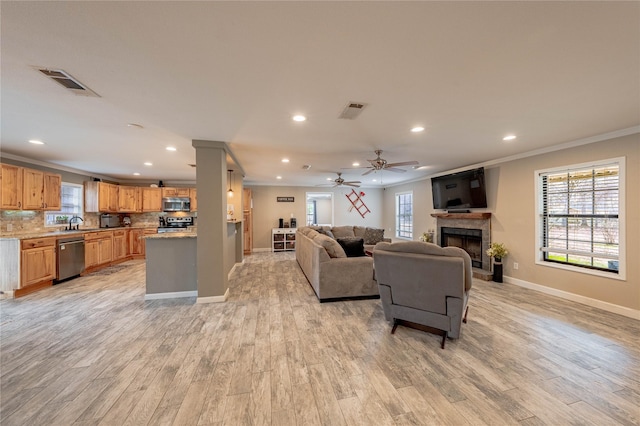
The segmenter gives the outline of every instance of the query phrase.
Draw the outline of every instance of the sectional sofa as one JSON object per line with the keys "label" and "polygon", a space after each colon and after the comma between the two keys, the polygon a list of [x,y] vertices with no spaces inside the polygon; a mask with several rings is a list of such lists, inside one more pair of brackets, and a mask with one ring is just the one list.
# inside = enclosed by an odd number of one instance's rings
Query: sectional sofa
{"label": "sectional sofa", "polygon": [[[373,258],[363,254],[356,257],[349,257],[338,240],[344,243],[346,239],[356,241],[361,239],[370,244],[364,244],[362,248],[370,252],[378,241],[391,241],[383,238],[382,230],[370,228],[368,233],[365,227],[344,226],[343,227],[323,228],[302,227],[297,229],[296,236],[296,259],[320,302],[333,301],[350,298],[379,298],[378,285],[374,279]],[[365,239],[365,234],[369,239]]]}

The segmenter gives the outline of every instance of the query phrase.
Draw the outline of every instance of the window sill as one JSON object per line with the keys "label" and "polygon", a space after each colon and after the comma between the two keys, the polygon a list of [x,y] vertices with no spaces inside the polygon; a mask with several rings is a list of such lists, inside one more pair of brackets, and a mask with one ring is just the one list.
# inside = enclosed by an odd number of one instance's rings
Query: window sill
{"label": "window sill", "polygon": [[579,267],[566,264],[557,263],[553,262],[549,262],[541,260],[537,260],[535,263],[538,265],[548,267],[559,269],[571,272],[581,273],[583,274],[592,275],[604,278],[613,279],[621,281],[626,281],[626,270],[624,264],[620,262],[620,268],[617,274],[615,273]]}

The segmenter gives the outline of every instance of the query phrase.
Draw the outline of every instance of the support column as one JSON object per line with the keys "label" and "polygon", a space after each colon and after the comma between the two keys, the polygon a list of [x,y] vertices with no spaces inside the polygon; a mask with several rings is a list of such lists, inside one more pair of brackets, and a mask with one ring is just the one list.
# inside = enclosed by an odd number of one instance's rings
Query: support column
{"label": "support column", "polygon": [[227,146],[224,142],[193,140],[192,145],[196,151],[196,185],[198,197],[197,242],[197,281],[198,303],[224,302],[228,294],[228,272],[225,266],[225,256],[235,256],[235,253],[226,253],[225,244],[227,237],[226,205],[227,169]]}

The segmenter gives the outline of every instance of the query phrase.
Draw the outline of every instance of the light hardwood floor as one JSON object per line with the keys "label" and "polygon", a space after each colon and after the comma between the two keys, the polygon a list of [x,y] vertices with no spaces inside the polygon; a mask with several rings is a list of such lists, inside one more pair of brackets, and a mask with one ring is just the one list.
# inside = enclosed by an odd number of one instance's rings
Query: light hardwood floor
{"label": "light hardwood floor", "polygon": [[459,340],[448,340],[445,351],[439,348],[440,337],[401,326],[392,336],[378,299],[319,304],[291,253],[259,253],[248,257],[231,275],[229,301],[221,304],[195,304],[195,298],[144,302],[145,262],[135,261],[59,285],[21,299],[0,301],[1,425],[318,425],[514,425],[640,425],[640,322],[507,284],[476,281],[470,300],[469,318]]}

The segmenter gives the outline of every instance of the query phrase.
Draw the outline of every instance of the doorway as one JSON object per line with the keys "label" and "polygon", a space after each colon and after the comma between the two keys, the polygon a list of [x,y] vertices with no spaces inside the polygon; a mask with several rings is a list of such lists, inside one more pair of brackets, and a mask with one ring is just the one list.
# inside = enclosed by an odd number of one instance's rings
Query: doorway
{"label": "doorway", "polygon": [[307,226],[313,225],[316,226],[327,226],[331,227],[333,223],[333,192],[306,192],[306,219],[305,221]]}

